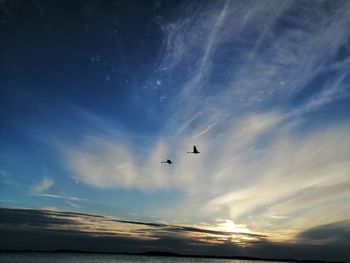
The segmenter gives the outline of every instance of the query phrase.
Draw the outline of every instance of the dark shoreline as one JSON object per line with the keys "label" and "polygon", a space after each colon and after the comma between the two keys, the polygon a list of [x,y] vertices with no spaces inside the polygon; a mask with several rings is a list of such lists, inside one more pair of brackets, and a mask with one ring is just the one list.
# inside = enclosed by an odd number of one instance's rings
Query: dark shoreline
{"label": "dark shoreline", "polygon": [[95,254],[119,255],[142,256],[160,256],[167,257],[198,258],[203,258],[222,259],[245,260],[265,261],[280,262],[315,263],[345,263],[345,261],[334,261],[312,260],[306,260],[283,258],[278,259],[276,258],[261,258],[257,257],[235,256],[223,256],[201,255],[187,255],[170,252],[155,251],[151,251],[139,253],[115,252],[96,252],[90,251],[68,250],[52,250],[54,251],[44,250],[0,250],[0,254],[11,253],[72,253]]}

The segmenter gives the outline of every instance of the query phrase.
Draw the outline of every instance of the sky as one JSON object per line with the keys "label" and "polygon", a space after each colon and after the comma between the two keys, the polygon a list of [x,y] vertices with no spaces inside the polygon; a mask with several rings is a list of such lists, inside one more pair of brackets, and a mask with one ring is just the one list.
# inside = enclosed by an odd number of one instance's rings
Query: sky
{"label": "sky", "polygon": [[[88,0],[74,1],[0,0],[0,75],[1,97],[0,183],[1,247],[7,249],[74,249],[100,251],[139,252],[153,250],[169,251],[188,254],[234,255],[335,260],[348,260],[350,227],[350,1],[106,1]],[[201,154],[186,154],[196,146]],[[160,163],[168,159],[172,161],[171,165]]]}

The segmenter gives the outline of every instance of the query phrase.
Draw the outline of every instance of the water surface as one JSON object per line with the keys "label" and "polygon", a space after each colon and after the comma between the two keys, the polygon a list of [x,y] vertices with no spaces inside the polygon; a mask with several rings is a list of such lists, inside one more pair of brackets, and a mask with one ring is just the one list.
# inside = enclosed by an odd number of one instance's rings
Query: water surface
{"label": "water surface", "polygon": [[150,256],[124,255],[100,254],[72,253],[0,253],[0,263],[43,263],[47,262],[54,263],[76,263],[80,262],[89,263],[109,263],[138,262],[151,262],[158,263],[162,262],[167,263],[196,262],[219,263],[265,263],[270,261],[239,260],[233,259],[222,259],[202,258],[180,257],[172,257]]}

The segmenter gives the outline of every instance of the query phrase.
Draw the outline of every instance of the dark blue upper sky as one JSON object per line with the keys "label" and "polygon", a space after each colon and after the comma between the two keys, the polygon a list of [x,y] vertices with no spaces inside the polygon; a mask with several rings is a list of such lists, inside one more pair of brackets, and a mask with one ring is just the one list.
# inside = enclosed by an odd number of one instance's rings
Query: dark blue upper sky
{"label": "dark blue upper sky", "polygon": [[161,16],[167,15],[175,3],[156,3],[137,1],[131,4],[127,1],[115,2],[59,2],[47,3],[29,1],[25,3],[3,3],[2,40],[1,44],[2,58],[1,68],[2,76],[2,94],[4,110],[1,117],[8,123],[28,122],[59,117],[66,119],[65,107],[70,104],[88,109],[102,115],[119,120],[133,130],[139,129],[155,131],[154,125],[145,125],[145,122],[157,121],[154,116],[150,117],[145,110],[152,99],[142,94],[142,86],[155,71],[163,34],[159,26]]}
{"label": "dark blue upper sky", "polygon": [[[3,207],[46,209],[101,214],[132,220],[160,221],[235,232],[258,233],[273,241],[300,241],[304,234],[330,226],[348,227],[350,211],[345,204],[349,201],[350,131],[350,7],[347,1],[118,1],[5,1],[0,1],[0,71],[1,101],[0,202]],[[186,154],[196,144],[202,153],[195,156]],[[169,158],[175,163],[169,166],[160,163]],[[315,238],[309,244],[329,242]]]}

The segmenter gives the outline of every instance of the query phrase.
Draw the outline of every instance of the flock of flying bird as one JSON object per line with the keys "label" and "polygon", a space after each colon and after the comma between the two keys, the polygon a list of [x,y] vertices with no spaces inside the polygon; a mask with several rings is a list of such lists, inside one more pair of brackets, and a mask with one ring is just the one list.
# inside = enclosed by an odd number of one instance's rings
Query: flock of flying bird
{"label": "flock of flying bird", "polygon": [[[189,153],[197,154],[201,153],[198,151],[196,146],[194,144],[193,149],[193,151],[191,152],[186,152]],[[169,165],[173,163],[171,160],[167,159],[166,161],[162,161],[161,163],[165,163],[169,164]]]}

